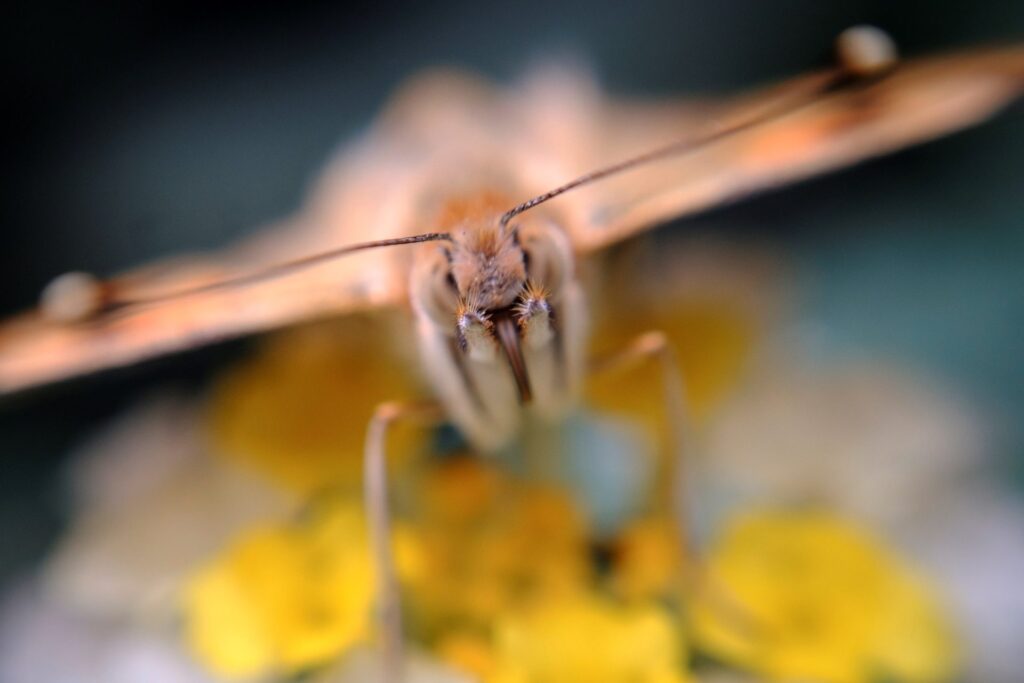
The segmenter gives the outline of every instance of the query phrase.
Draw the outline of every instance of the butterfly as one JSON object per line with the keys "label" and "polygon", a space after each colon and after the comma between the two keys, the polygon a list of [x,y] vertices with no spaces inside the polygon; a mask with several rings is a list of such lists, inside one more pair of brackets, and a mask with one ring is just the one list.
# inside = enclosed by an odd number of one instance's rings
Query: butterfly
{"label": "butterfly", "polygon": [[[219,254],[160,262],[102,281],[83,274],[64,275],[45,290],[41,307],[0,324],[0,392],[11,392],[228,338],[324,317],[410,306],[425,367],[444,412],[480,451],[497,450],[518,432],[527,413],[559,416],[572,407],[584,371],[587,312],[579,265],[604,249],[673,219],[950,133],[988,118],[1018,97],[1024,85],[1024,46],[982,50],[895,63],[887,37],[859,28],[841,39],[841,66],[800,76],[763,90],[719,101],[622,102],[604,98],[575,77],[553,71],[509,92],[463,75],[438,73],[418,78],[397,94],[371,131],[329,165],[301,212],[292,219]],[[383,469],[367,468],[379,567],[386,583],[394,583],[386,548]],[[395,416],[387,413],[369,431],[368,452],[380,453],[385,423]],[[381,600],[394,617],[396,588]]]}

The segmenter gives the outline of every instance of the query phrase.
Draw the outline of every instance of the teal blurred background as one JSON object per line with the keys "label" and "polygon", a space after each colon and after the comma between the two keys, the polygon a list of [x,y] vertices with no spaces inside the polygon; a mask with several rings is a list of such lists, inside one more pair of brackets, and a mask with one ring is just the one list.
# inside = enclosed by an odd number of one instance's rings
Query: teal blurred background
{"label": "teal blurred background", "polygon": [[[8,13],[3,41],[6,90],[12,97],[3,172],[5,247],[0,254],[0,310],[7,314],[32,303],[41,286],[57,273],[77,268],[105,274],[166,253],[216,246],[296,209],[306,187],[339,143],[366,127],[398,82],[421,68],[443,64],[463,65],[505,82],[543,59],[571,57],[591,66],[611,93],[651,96],[741,89],[826,62],[834,35],[853,23],[871,22],[890,30],[908,54],[1024,38],[1024,4],[1017,2],[940,3],[844,2],[608,2],[559,4],[530,1],[501,5],[456,1],[436,3],[262,4],[141,3],[97,7],[25,4]],[[997,450],[1006,475],[1024,483],[1024,366],[1019,355],[1024,333],[1024,197],[1024,119],[1019,108],[992,124],[919,149],[663,227],[658,239],[709,228],[729,235],[768,234],[796,254],[801,319],[818,331],[813,351],[825,358],[884,358],[925,371],[973,401],[997,429]],[[158,384],[196,386],[247,343],[241,341],[0,401],[0,580],[30,565],[43,553],[62,522],[57,472],[64,453],[92,429]]]}

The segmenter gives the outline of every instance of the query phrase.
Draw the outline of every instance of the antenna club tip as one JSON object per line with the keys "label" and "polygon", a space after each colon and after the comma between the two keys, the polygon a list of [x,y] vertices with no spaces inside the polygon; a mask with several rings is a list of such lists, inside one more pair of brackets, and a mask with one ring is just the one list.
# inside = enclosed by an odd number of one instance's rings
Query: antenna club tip
{"label": "antenna club tip", "polygon": [[48,320],[61,323],[80,322],[98,313],[103,307],[106,298],[104,284],[93,275],[82,272],[70,272],[59,276],[49,283],[42,291],[39,304],[41,313]]}
{"label": "antenna club tip", "polygon": [[867,77],[877,75],[894,67],[899,60],[898,49],[895,42],[890,35],[881,29],[870,25],[858,25],[845,30],[836,38],[836,51],[838,59],[843,69],[858,77]]}

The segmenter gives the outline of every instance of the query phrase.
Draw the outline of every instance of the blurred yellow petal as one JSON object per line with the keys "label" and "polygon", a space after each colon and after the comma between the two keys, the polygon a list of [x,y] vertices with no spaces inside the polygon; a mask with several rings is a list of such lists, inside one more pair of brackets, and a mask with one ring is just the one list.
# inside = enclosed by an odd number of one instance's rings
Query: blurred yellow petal
{"label": "blurred yellow petal", "polygon": [[478,458],[449,458],[429,465],[418,483],[418,502],[408,521],[418,540],[418,573],[410,579],[409,601],[414,623],[427,638],[454,625],[484,628],[498,615],[517,605],[579,590],[591,580],[589,531],[584,514],[567,490],[514,478]]}
{"label": "blurred yellow petal", "polygon": [[266,633],[262,615],[257,607],[251,603],[245,591],[228,571],[213,567],[193,578],[189,590],[188,602],[202,606],[191,611],[187,636],[190,646],[198,657],[216,674],[231,678],[249,678],[266,671],[273,664],[273,653],[270,634]]}
{"label": "blurred yellow petal", "polygon": [[497,676],[495,654],[491,640],[482,634],[456,630],[445,634],[439,639],[434,648],[440,658],[454,667],[484,681],[494,681]]}
{"label": "blurred yellow petal", "polygon": [[[595,309],[593,348],[599,356],[624,348],[635,336],[653,330],[663,331],[671,341],[684,381],[692,419],[701,424],[728,396],[742,376],[754,347],[766,328],[779,313],[783,296],[781,259],[777,253],[755,246],[730,245],[706,239],[690,239],[670,246],[638,243],[633,249],[622,250],[605,264],[604,281],[615,285],[597,292],[602,305]],[[631,414],[658,428],[662,424],[663,396],[660,371],[655,362],[621,373],[589,378],[587,400],[604,411]]]}
{"label": "blurred yellow petal", "polygon": [[[376,406],[383,401],[414,398],[419,391],[409,367],[396,357],[395,340],[387,319],[352,316],[337,324],[322,324],[298,328],[274,337],[254,356],[221,378],[213,393],[210,409],[210,429],[217,451],[252,468],[288,490],[304,496],[340,484],[358,485],[366,427]],[[389,441],[389,455],[394,459],[410,452],[416,439],[422,439],[422,430],[397,424]]]}
{"label": "blurred yellow petal", "polygon": [[486,466],[479,458],[463,457],[453,457],[433,464],[424,471],[419,494],[421,503],[419,513],[429,518],[432,522],[440,524],[457,525],[478,521],[502,494],[502,488],[508,484],[497,468]]}
{"label": "blurred yellow petal", "polygon": [[820,512],[776,511],[746,514],[733,521],[707,555],[707,579],[692,611],[695,642],[714,656],[773,679],[821,681],[827,683],[869,683],[880,678],[911,683],[929,683],[950,679],[956,672],[956,644],[942,612],[926,584],[879,542],[851,524]]}
{"label": "blurred yellow petal", "polygon": [[932,599],[925,587],[904,577],[901,585],[895,586],[890,595],[891,602],[874,647],[874,654],[881,669],[891,672],[894,679],[908,681],[941,681],[950,678],[951,672],[955,672],[960,662],[959,649],[951,634],[951,629],[945,621],[935,617]]}
{"label": "blurred yellow petal", "polygon": [[368,636],[375,578],[366,542],[365,521],[356,501],[332,502],[314,506],[307,518],[290,525],[270,525],[250,530],[191,578],[184,593],[184,610],[187,642],[202,662],[219,675],[235,678],[278,672],[293,672],[328,661]]}
{"label": "blurred yellow petal", "polygon": [[496,672],[487,682],[557,683],[572,681],[579,683],[679,683],[688,680],[685,670],[685,654],[679,626],[664,610],[652,604],[621,606],[602,598],[582,594],[562,601],[547,602],[503,618],[497,623],[495,640]]}
{"label": "blurred yellow petal", "polygon": [[651,517],[632,521],[616,538],[612,547],[612,570],[610,578],[610,587],[615,594],[623,598],[634,600],[640,599],[671,598],[678,595],[684,559],[681,537],[677,525],[662,517]]}
{"label": "blurred yellow petal", "polygon": [[[683,379],[692,418],[702,422],[737,383],[741,376],[756,336],[755,322],[741,310],[710,302],[693,301],[679,304],[669,312],[651,312],[647,315],[632,315],[628,321],[617,320],[613,329],[599,329],[595,345],[609,354],[626,347],[634,336],[651,329],[665,332],[672,345]],[[647,419],[654,429],[658,428],[664,408],[661,367],[656,363],[650,362],[619,373],[592,376],[587,383],[587,401],[599,409],[616,413],[625,413]]]}

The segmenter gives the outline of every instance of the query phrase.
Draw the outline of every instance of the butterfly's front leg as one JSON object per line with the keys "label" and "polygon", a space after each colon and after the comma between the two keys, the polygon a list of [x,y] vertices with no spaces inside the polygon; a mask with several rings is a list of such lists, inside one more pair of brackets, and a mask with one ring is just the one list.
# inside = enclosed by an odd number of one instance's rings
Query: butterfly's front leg
{"label": "butterfly's front leg", "polygon": [[678,521],[681,546],[687,560],[697,556],[690,538],[688,515],[690,508],[686,493],[688,488],[684,463],[684,453],[694,442],[689,422],[684,383],[674,351],[666,334],[660,331],[649,331],[636,337],[621,349],[606,356],[591,360],[589,370],[592,375],[627,371],[647,362],[656,362],[660,370],[664,395],[667,430],[666,456],[662,460],[662,471],[657,472],[656,480],[658,489],[654,504],[657,510],[667,512],[669,518]]}
{"label": "butterfly's front leg", "polygon": [[689,516],[692,506],[687,493],[690,489],[688,477],[693,475],[684,468],[686,449],[692,449],[695,443],[695,435],[689,421],[684,381],[673,349],[665,332],[654,330],[638,335],[618,351],[591,361],[588,369],[593,374],[625,372],[647,362],[657,362],[661,373],[664,394],[668,439],[664,470],[657,473],[656,479],[659,489],[655,502],[656,510],[667,513],[676,523],[683,557],[679,579],[680,598],[684,605],[699,593],[723,619],[742,631],[764,627],[730,592],[707,572],[690,533],[691,527]]}
{"label": "butterfly's front leg", "polygon": [[369,525],[371,548],[377,580],[376,602],[379,644],[381,659],[381,680],[385,683],[399,683],[402,679],[404,656],[400,592],[392,546],[392,530],[387,477],[386,450],[388,432],[396,422],[409,421],[430,425],[440,422],[445,414],[437,403],[418,403],[386,402],[377,407],[368,425],[364,454],[364,495]]}

